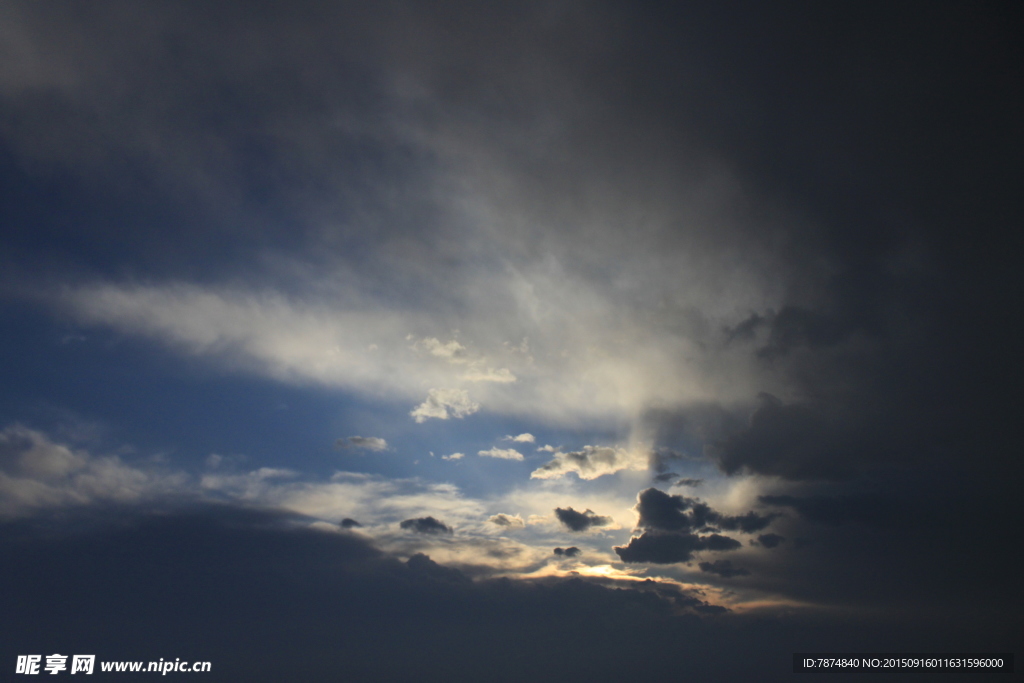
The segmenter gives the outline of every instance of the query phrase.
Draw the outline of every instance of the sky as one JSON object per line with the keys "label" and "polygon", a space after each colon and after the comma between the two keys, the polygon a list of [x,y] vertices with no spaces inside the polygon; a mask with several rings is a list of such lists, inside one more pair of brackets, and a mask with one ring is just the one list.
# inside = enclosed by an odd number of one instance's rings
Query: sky
{"label": "sky", "polygon": [[641,675],[705,681],[790,680],[794,652],[1013,652],[1021,637],[1019,565],[1011,560],[1020,525],[1019,345],[1012,325],[1021,309],[1022,17],[1019,3],[183,2],[10,2],[0,7],[0,576],[4,589],[1,668],[14,667],[18,655],[95,654],[98,660],[210,660],[216,681],[601,681]]}

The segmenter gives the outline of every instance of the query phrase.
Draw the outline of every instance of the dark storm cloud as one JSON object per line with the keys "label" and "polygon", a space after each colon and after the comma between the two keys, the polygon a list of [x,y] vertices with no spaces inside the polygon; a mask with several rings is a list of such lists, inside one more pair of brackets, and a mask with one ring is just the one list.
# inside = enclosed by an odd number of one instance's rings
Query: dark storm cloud
{"label": "dark storm cloud", "polygon": [[716,534],[705,536],[687,533],[652,531],[646,531],[641,536],[631,538],[627,546],[617,546],[612,548],[624,563],[645,563],[667,564],[687,562],[691,560],[694,553],[705,550],[712,551],[725,551],[738,549],[742,545],[734,539]]}
{"label": "dark storm cloud", "polygon": [[782,535],[771,533],[758,536],[756,542],[764,547],[769,549],[777,547],[786,540]]}
{"label": "dark storm cloud", "polygon": [[[749,622],[745,629],[717,620],[734,617],[698,594],[668,583],[570,579],[470,581],[463,573],[417,553],[404,563],[375,549],[366,538],[303,529],[301,516],[221,506],[185,511],[95,510],[73,522],[58,516],[0,524],[0,574],[12,590],[5,609],[17,618],[0,621],[3,657],[12,663],[18,653],[96,653],[98,660],[156,660],[167,655],[211,662],[216,680],[229,682],[286,680],[335,681],[340,676],[359,681],[584,680],[625,679],[636,672],[637,659],[621,657],[623,647],[642,660],[645,673],[667,677],[678,671],[679,658],[684,656],[703,681],[745,680],[776,659],[787,638],[803,638],[823,626],[795,621]],[[581,623],[614,623],[615,629],[580,628]],[[732,646],[721,646],[726,633],[732,633]]]}
{"label": "dark storm cloud", "polygon": [[800,403],[786,405],[779,399],[769,394],[760,394],[760,405],[751,416],[748,428],[709,448],[709,452],[716,458],[722,470],[731,475],[744,469],[758,473],[779,475],[794,478],[817,477],[839,477],[849,474],[853,442],[841,427],[833,429],[828,417],[819,407]]}
{"label": "dark storm cloud", "polygon": [[639,515],[637,527],[665,531],[683,531],[713,529],[737,530],[749,533],[765,529],[771,522],[775,515],[761,515],[752,511],[738,516],[723,515],[713,510],[706,503],[682,496],[667,494],[657,488],[650,488],[640,492],[635,509]]}
{"label": "dark storm cloud", "polygon": [[357,528],[362,526],[359,522],[353,519],[349,518],[344,518],[340,523],[340,527],[347,529]]}
{"label": "dark storm cloud", "polygon": [[427,534],[453,534],[453,529],[442,522],[431,516],[404,520],[399,524],[400,528],[418,533]]}
{"label": "dark storm cloud", "polygon": [[[5,274],[44,271],[60,278],[100,277],[218,281],[222,278],[296,286],[291,259],[320,263],[338,251],[355,256],[342,270],[356,281],[382,271],[402,274],[386,291],[427,300],[439,292],[432,275],[480,255],[450,230],[429,183],[418,177],[439,148],[498,179],[542,239],[507,240],[501,259],[542,254],[629,290],[672,331],[714,329],[700,344],[744,355],[752,380],[722,379],[699,401],[659,408],[659,445],[696,453],[704,443],[722,471],[841,483],[829,492],[771,496],[764,502],[789,512],[782,532],[814,543],[769,554],[780,565],[767,590],[830,605],[864,605],[928,622],[925,613],[981,626],[1004,639],[1019,590],[1001,521],[1019,519],[1018,340],[1008,330],[1023,290],[1020,195],[1024,105],[1019,3],[834,4],[692,3],[594,5],[388,4],[373,12],[353,4],[216,4],[199,11],[174,3],[7,4],[0,8],[5,67],[0,78],[0,204]],[[279,594],[277,577],[314,569],[274,564],[284,543],[237,549],[254,566],[286,566],[273,580],[241,572],[249,563],[203,564],[221,537],[194,535],[204,545],[162,558],[182,576],[208,576],[210,565],[251,582],[193,594],[148,554],[154,535],[124,535],[115,546],[16,547],[0,556],[24,593],[5,629],[27,652],[79,647],[86,629],[54,644],[55,627],[69,634],[84,614],[167,610],[175,627],[149,624],[120,650],[129,659],[199,628],[192,649],[257,628],[220,652],[233,667],[254,642],[315,643],[311,657],[277,663],[278,679],[295,677],[330,650],[339,654],[353,679],[494,678],[498,659],[543,619],[477,620],[472,628],[430,632],[385,599],[371,606],[353,592],[363,626],[332,628],[325,605],[345,615],[346,600],[299,599],[314,630],[282,601],[271,620],[247,597]],[[604,654],[625,649],[566,618],[559,645],[527,666],[509,654],[510,680],[571,675],[586,680],[635,676],[635,665]],[[698,243],[701,256],[729,253],[692,279],[709,289],[755,271],[780,292],[717,302],[736,317],[720,322],[671,299],[687,269],[651,258]],[[744,190],[728,206],[750,208],[744,228],[678,210],[680,189],[707,178],[707,167],[724,168]],[[722,634],[647,628],[650,611],[620,629],[654,670],[668,651],[675,660],[659,672],[678,673],[678,646],[716,654]],[[618,599],[577,587],[564,588],[553,615],[598,615]],[[687,657],[688,673],[698,680],[743,680],[724,655],[715,664]],[[628,259],[670,274],[663,288],[629,280]],[[775,658],[795,641],[850,645],[870,629],[856,628],[846,640],[815,635],[773,641]],[[675,534],[675,557],[689,556],[695,543],[680,526],[676,531],[645,530],[654,557],[657,535]],[[21,380],[22,358],[7,354],[2,384],[29,386],[51,368]],[[710,508],[663,510],[667,522],[709,523]],[[402,641],[417,649],[410,657],[365,657],[383,644]],[[941,640],[890,629],[884,650],[917,637],[928,652]],[[412,590],[415,617],[431,617],[444,606]],[[879,512],[861,492],[873,488],[902,503]],[[396,583],[442,584],[395,564]],[[208,621],[187,615],[184,606],[226,606]],[[465,643],[468,659],[437,657],[450,642]],[[954,649],[973,636],[972,627],[950,625]],[[615,229],[603,232],[578,208],[590,206]],[[184,588],[182,606],[151,586]],[[324,571],[327,590],[348,590],[336,574]],[[416,132],[392,145],[390,124]],[[389,264],[375,249],[415,255]],[[426,152],[408,138],[442,140]],[[110,576],[127,579],[126,591],[108,588]],[[253,663],[249,680],[274,676]],[[161,580],[149,585],[138,568],[155,571]],[[521,602],[499,603],[521,617]],[[681,226],[704,225],[695,239]]]}
{"label": "dark storm cloud", "polygon": [[731,578],[737,576],[746,576],[750,575],[750,571],[741,567],[734,566],[731,560],[718,560],[711,562],[700,562],[698,565],[702,572],[716,574],[724,578]]}
{"label": "dark storm cloud", "polygon": [[570,507],[568,508],[556,508],[555,513],[560,522],[574,532],[581,532],[593,527],[605,526],[612,523],[612,517],[598,515],[589,509],[583,512],[579,512]]}
{"label": "dark storm cloud", "polygon": [[827,315],[799,307],[787,306],[771,318],[769,323],[770,335],[765,346],[758,350],[758,355],[770,360],[802,348],[825,348],[839,344],[851,331],[845,328],[841,322]]}
{"label": "dark storm cloud", "polygon": [[639,516],[637,527],[645,531],[639,536],[631,538],[626,546],[615,547],[614,550],[624,562],[680,563],[690,561],[694,553],[701,551],[724,551],[738,549],[741,545],[740,541],[715,533],[702,536],[698,533],[716,532],[723,529],[749,533],[763,529],[771,523],[775,515],[764,516],[751,512],[738,516],[722,515],[703,502],[682,496],[667,494],[655,487],[640,492],[635,509]]}
{"label": "dark storm cloud", "polygon": [[759,501],[766,505],[791,508],[808,521],[835,526],[850,523],[856,523],[876,527],[884,526],[902,518],[906,518],[907,509],[888,497],[876,494],[864,494],[860,495],[826,496],[759,495]]}
{"label": "dark storm cloud", "polygon": [[570,547],[566,548],[556,547],[553,552],[557,556],[570,558],[579,556],[581,554],[581,550],[577,547]]}

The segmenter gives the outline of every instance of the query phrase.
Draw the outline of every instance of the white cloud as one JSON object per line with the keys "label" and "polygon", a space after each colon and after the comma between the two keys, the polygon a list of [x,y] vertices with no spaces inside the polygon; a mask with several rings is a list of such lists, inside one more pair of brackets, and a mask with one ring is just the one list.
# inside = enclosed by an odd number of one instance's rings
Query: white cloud
{"label": "white cloud", "polygon": [[600,447],[588,445],[579,451],[554,453],[554,459],[543,465],[531,473],[531,478],[540,479],[548,479],[557,478],[574,471],[581,479],[593,479],[627,469],[638,470],[648,469],[648,456],[640,450],[617,447]]}
{"label": "white cloud", "polygon": [[467,391],[459,389],[430,389],[426,400],[409,413],[417,423],[421,423],[430,418],[446,420],[450,417],[460,418],[475,413],[480,409],[480,405],[471,399]]}
{"label": "white cloud", "polygon": [[471,370],[463,374],[462,377],[465,381],[478,382],[512,383],[517,381],[516,375],[515,377],[508,368],[503,368],[496,370],[489,367],[486,371],[476,370]]}
{"label": "white cloud", "polygon": [[525,458],[523,455],[514,449],[506,449],[492,448],[488,450],[482,450],[478,452],[478,456],[521,461]]}
{"label": "white cloud", "polygon": [[444,359],[451,363],[464,363],[468,361],[466,357],[467,351],[465,347],[457,341],[453,339],[446,343],[442,343],[436,338],[425,338],[413,345],[414,349],[422,348],[428,351],[433,356]]}
{"label": "white cloud", "polygon": [[[422,420],[474,413],[477,400],[495,414],[540,417],[552,423],[570,425],[594,419],[633,419],[651,405],[670,406],[695,402],[747,400],[758,391],[785,393],[746,350],[725,346],[713,335],[761,308],[753,303],[690,317],[699,321],[684,330],[672,315],[656,316],[598,283],[585,281],[554,259],[457,280],[458,286],[447,288],[444,302],[403,309],[363,293],[351,281],[339,282],[334,297],[287,298],[276,293],[176,284],[150,286],[99,284],[65,289],[57,302],[80,321],[152,338],[178,351],[206,357],[237,371],[258,373],[291,383],[315,383],[399,401],[421,398],[425,387],[446,387],[435,391],[458,392],[472,388],[474,403],[451,403],[456,412],[428,397],[413,416]],[[461,327],[463,336],[474,338],[474,344],[428,336],[409,348],[408,331],[442,326]],[[530,335],[529,357],[502,341]],[[443,313],[454,307],[458,315]]]}
{"label": "white cloud", "polygon": [[377,437],[350,436],[350,437],[338,439],[335,443],[336,447],[341,448],[349,448],[362,449],[376,452],[387,451],[389,447],[385,439]]}
{"label": "white cloud", "polygon": [[464,453],[458,452],[446,456],[442,456],[442,459],[451,461],[454,460],[459,460],[465,457]]}
{"label": "white cloud", "polygon": [[511,441],[521,443],[535,443],[535,438],[532,434],[528,433],[523,433],[516,436],[506,435],[503,440]]}

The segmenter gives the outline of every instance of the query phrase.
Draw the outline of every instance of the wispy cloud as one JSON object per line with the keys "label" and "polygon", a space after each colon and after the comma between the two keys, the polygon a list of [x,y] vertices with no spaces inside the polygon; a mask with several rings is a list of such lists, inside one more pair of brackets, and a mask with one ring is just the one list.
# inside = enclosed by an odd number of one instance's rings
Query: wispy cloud
{"label": "wispy cloud", "polygon": [[337,439],[335,443],[336,447],[341,448],[349,448],[367,450],[377,452],[389,450],[389,447],[385,439],[378,437],[349,436],[351,437]]}
{"label": "wispy cloud", "polygon": [[500,449],[495,447],[487,450],[482,450],[478,452],[478,456],[485,457],[521,461],[525,458],[523,455],[514,449]]}

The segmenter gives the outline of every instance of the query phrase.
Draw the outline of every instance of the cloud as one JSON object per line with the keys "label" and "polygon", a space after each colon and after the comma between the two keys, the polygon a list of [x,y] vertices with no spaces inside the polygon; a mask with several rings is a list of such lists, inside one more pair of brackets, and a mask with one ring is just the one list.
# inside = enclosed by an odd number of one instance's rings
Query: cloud
{"label": "cloud", "polygon": [[592,527],[597,527],[610,525],[613,521],[611,517],[597,515],[593,511],[588,509],[584,512],[579,512],[570,507],[568,508],[556,508],[555,513],[558,520],[572,531],[577,532],[585,531]]}
{"label": "cloud", "polygon": [[43,433],[16,424],[0,430],[0,516],[20,516],[51,508],[108,503],[138,502],[176,496],[182,497],[190,495],[190,478],[182,472],[171,472],[150,464],[144,466],[128,464],[116,456],[95,456],[85,451],[54,442]]}
{"label": "cloud", "polygon": [[833,424],[821,407],[805,403],[785,404],[773,395],[763,393],[759,395],[760,404],[751,417],[747,428],[710,447],[709,451],[717,460],[723,471],[730,474],[744,470],[764,474],[777,475],[792,479],[815,478],[835,478],[850,475],[852,460],[851,446],[858,440],[844,433],[841,425]]}
{"label": "cloud", "polygon": [[480,405],[471,399],[467,391],[459,389],[430,389],[426,400],[409,413],[419,424],[430,418],[445,420],[452,416],[459,419],[476,412],[480,409]]}
{"label": "cloud", "polygon": [[442,522],[431,516],[405,520],[400,523],[400,528],[423,534],[452,534],[454,530]]}
{"label": "cloud", "polygon": [[890,498],[880,494],[861,494],[859,495],[826,495],[804,496],[780,495],[762,495],[757,498],[762,504],[779,507],[787,507],[796,511],[800,517],[809,521],[833,526],[854,523],[872,527],[883,527],[888,525],[904,511]]}
{"label": "cloud", "polygon": [[627,545],[612,548],[624,562],[676,563],[689,561],[695,552],[733,550],[741,547],[740,541],[715,533],[703,536],[698,534],[718,531],[723,529],[750,532],[760,530],[769,524],[775,516],[762,516],[752,512],[737,516],[723,515],[701,501],[677,495],[669,495],[656,488],[648,488],[638,494],[635,509],[639,516],[636,528],[645,530],[641,535],[631,538]]}
{"label": "cloud", "polygon": [[486,370],[472,370],[463,374],[462,377],[465,381],[476,382],[512,383],[517,381],[516,375],[515,377],[508,368],[503,368],[496,370],[491,367]]}
{"label": "cloud", "polygon": [[745,576],[750,575],[750,571],[744,568],[734,566],[730,560],[718,560],[711,562],[700,562],[698,565],[702,572],[716,574],[725,578],[730,578],[738,576]]}
{"label": "cloud", "polygon": [[335,443],[336,447],[341,448],[350,448],[367,450],[376,452],[387,451],[389,447],[385,439],[377,437],[350,436],[350,437],[338,439]]}
{"label": "cloud", "polygon": [[513,449],[500,449],[495,447],[487,450],[482,450],[478,452],[478,456],[502,459],[521,461],[524,459],[524,455]]}
{"label": "cloud", "polygon": [[768,549],[777,547],[786,540],[784,536],[778,534],[770,533],[769,534],[765,534],[757,536],[757,543]]}
{"label": "cloud", "polygon": [[468,361],[466,357],[466,348],[457,341],[453,339],[446,343],[442,343],[436,338],[425,338],[415,344],[414,348],[422,347],[432,355],[446,360],[452,363],[464,363]]}
{"label": "cloud", "polygon": [[703,479],[695,478],[682,478],[677,481],[673,482],[671,486],[674,488],[677,487],[697,487],[701,485],[704,481]]}
{"label": "cloud", "polygon": [[638,501],[635,509],[639,515],[638,528],[656,529],[664,531],[719,530],[723,529],[733,531],[739,530],[748,533],[762,530],[770,524],[776,515],[760,515],[752,511],[738,516],[722,515],[701,501],[677,495],[669,495],[656,488],[649,488],[638,494]]}
{"label": "cloud", "polygon": [[349,518],[344,518],[339,524],[342,528],[347,529],[357,528],[362,526],[359,522],[353,519]]}
{"label": "cloud", "polygon": [[525,527],[525,523],[520,515],[508,515],[503,513],[499,513],[490,517],[488,521],[499,526],[510,528],[521,528]]}
{"label": "cloud", "polygon": [[450,461],[459,460],[465,457],[465,454],[460,452],[456,452],[449,455],[442,456],[442,460],[446,460]]}
{"label": "cloud", "polygon": [[542,479],[558,478],[574,471],[580,479],[590,480],[626,469],[642,470],[647,468],[648,464],[647,458],[643,453],[619,447],[600,447],[587,445],[580,451],[554,453],[554,459],[543,465],[531,473],[531,478]]}
{"label": "cloud", "polygon": [[626,546],[617,546],[612,548],[624,563],[646,563],[667,564],[687,562],[691,560],[694,553],[705,550],[716,551],[725,551],[737,549],[742,545],[734,539],[715,534],[700,536],[694,534],[653,531],[647,531],[640,536],[631,538]]}
{"label": "cloud", "polygon": [[528,433],[523,433],[515,436],[507,435],[502,439],[519,443],[535,443],[535,438],[532,434]]}
{"label": "cloud", "polygon": [[[98,652],[117,652],[119,647],[145,652],[145,644],[157,642],[177,653],[200,648],[218,669],[217,681],[236,683],[257,679],[319,681],[337,680],[338,663],[317,656],[329,642],[344,665],[345,676],[357,681],[464,681],[495,680],[494,648],[552,628],[564,637],[540,639],[501,666],[507,680],[532,680],[539,672],[563,680],[627,678],[637,663],[623,663],[620,648],[646,653],[645,671],[668,677],[683,656],[712,671],[734,659],[732,650],[760,643],[743,629],[709,620],[709,598],[671,583],[549,577],[539,580],[470,578],[473,567],[447,566],[420,552],[403,562],[357,534],[329,533],[305,526],[303,518],[278,512],[220,505],[148,514],[144,510],[118,509],[56,524],[51,520],[0,526],[0,574],[21,588],[11,604],[24,614],[0,624],[0,634],[13,652],[29,652],[37,633],[56,633],[61,640],[92,643]],[[770,646],[744,652],[758,664],[728,670],[730,677],[742,679],[772,658]],[[624,630],[620,633],[580,628],[580,614],[600,614]],[[742,634],[727,650],[706,652],[705,639],[719,643],[730,630]],[[652,642],[676,643],[673,648],[651,647]],[[422,635],[404,642],[410,628]]]}
{"label": "cloud", "polygon": [[579,556],[581,554],[581,550],[577,547],[572,547],[565,548],[557,547],[553,550],[553,554],[563,557],[570,558]]}

